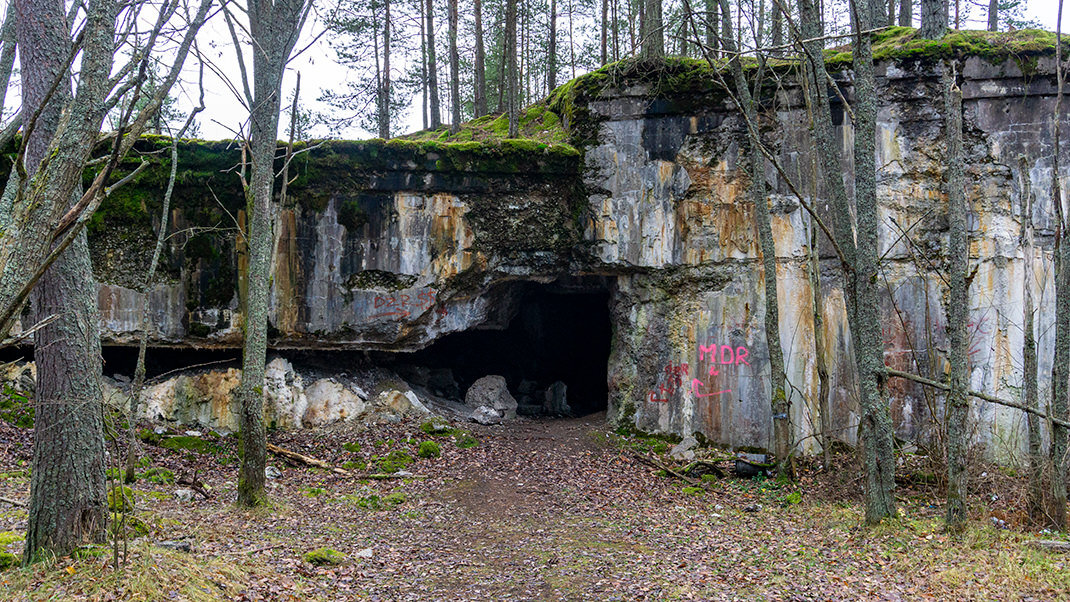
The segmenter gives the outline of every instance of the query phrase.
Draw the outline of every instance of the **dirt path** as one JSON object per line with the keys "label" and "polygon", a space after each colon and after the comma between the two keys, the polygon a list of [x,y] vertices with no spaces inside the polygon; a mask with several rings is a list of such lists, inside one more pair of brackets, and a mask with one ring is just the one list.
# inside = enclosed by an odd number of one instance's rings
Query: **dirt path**
{"label": "dirt path", "polygon": [[[374,600],[378,601],[619,600],[1067,600],[1070,570],[1064,559],[1050,558],[1023,546],[1020,534],[986,528],[983,521],[964,539],[951,540],[940,532],[939,511],[930,498],[902,498],[903,520],[876,530],[863,529],[855,501],[818,501],[812,479],[787,489],[769,481],[726,479],[715,484],[715,492],[696,495],[633,460],[620,446],[651,446],[651,441],[622,441],[608,432],[601,415],[584,419],[521,421],[505,427],[466,426],[480,443],[464,450],[453,437],[426,436],[414,422],[363,429],[271,433],[272,443],[337,464],[375,460],[395,450],[413,453],[423,440],[439,441],[441,457],[417,460],[407,468],[419,478],[367,482],[271,460],[283,474],[270,482],[271,507],[252,511],[235,508],[233,441],[221,441],[228,452],[209,456],[152,448],[154,465],[187,475],[196,468],[211,489],[211,499],[179,503],[172,494],[179,485],[137,481],[139,515],[151,528],[140,544],[153,577],[149,599],[188,599],[174,590],[198,573],[212,576],[201,589],[208,600]],[[21,599],[82,599],[58,571],[40,573],[26,585],[0,585],[0,596]],[[347,555],[338,566],[315,567],[304,560],[305,553],[325,546]],[[187,540],[193,553],[165,555],[151,545],[161,540]],[[29,481],[0,480],[0,496],[17,497]],[[13,511],[0,516],[0,530],[17,530],[23,517]],[[89,572],[80,566],[71,580]]]}

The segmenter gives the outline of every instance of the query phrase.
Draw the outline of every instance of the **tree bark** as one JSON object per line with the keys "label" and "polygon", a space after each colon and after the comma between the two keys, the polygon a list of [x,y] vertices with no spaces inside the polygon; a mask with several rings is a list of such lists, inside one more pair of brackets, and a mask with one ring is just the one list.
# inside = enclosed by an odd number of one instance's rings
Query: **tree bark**
{"label": "tree bark", "polygon": [[884,385],[886,378],[879,313],[878,283],[879,261],[878,235],[880,224],[876,193],[875,143],[876,91],[870,33],[861,33],[873,28],[872,4],[880,5],[880,0],[860,0],[855,5],[857,17],[854,50],[855,83],[854,122],[855,189],[858,226],[855,287],[855,321],[851,324],[857,344],[855,349],[860,385],[860,420],[859,433],[865,470],[865,518],[867,523],[874,524],[896,514],[894,494],[895,463],[892,424],[884,393]]}
{"label": "tree bark", "polygon": [[602,0],[601,5],[601,13],[600,50],[600,65],[605,65],[609,62],[608,57],[608,0]]}
{"label": "tree bark", "polygon": [[459,55],[457,43],[458,29],[458,0],[448,0],[449,30],[450,75],[451,105],[451,131],[458,132],[461,122],[461,100],[460,96]]}
{"label": "tree bark", "polygon": [[437,129],[442,123],[438,87],[436,54],[434,34],[433,13],[433,0],[426,0],[426,15],[427,55],[427,84],[429,92],[430,118],[430,129]]}
{"label": "tree bark", "polygon": [[474,0],[474,8],[475,43],[474,58],[474,86],[473,101],[474,119],[487,114],[488,110],[486,93],[485,52],[482,18],[482,0]]}
{"label": "tree bark", "polygon": [[507,101],[507,106],[509,125],[508,136],[515,139],[518,135],[519,118],[518,95],[517,48],[517,33],[516,29],[517,15],[517,0],[507,0],[506,11],[506,26],[505,41],[506,55]]}
{"label": "tree bark", "polygon": [[716,0],[705,0],[706,16],[705,22],[706,24],[706,45],[712,58],[719,58],[719,48],[717,32],[718,14],[718,6]]}
{"label": "tree bark", "polygon": [[390,63],[391,51],[391,31],[392,23],[390,9],[390,0],[383,0],[384,13],[383,34],[383,62],[379,96],[380,100],[378,117],[379,137],[383,139],[391,138],[390,123],[391,69]]}
{"label": "tree bark", "polygon": [[[1058,230],[1056,238],[1056,293],[1055,310],[1056,334],[1052,381],[1052,402],[1050,414],[1058,418],[1068,419],[1068,379],[1070,375],[1070,240],[1066,239],[1070,231],[1070,217],[1063,203],[1059,154],[1060,148],[1063,91],[1064,85],[1061,28],[1063,2],[1060,0],[1057,20],[1056,53],[1057,93],[1053,115],[1052,178],[1052,199],[1056,206],[1058,221]],[[1049,451],[1052,476],[1051,481],[1052,501],[1047,513],[1056,529],[1062,531],[1067,530],[1067,487],[1066,482],[1068,442],[1068,429],[1053,423],[1051,444]]]}
{"label": "tree bark", "polygon": [[557,87],[557,30],[556,26],[557,8],[556,0],[550,0],[549,17],[549,29],[548,42],[547,63],[548,87],[551,91]]}
{"label": "tree bark", "polygon": [[919,36],[926,39],[939,39],[944,35],[948,28],[949,11],[948,4],[948,0],[921,0],[921,25],[918,32]]}
{"label": "tree bark", "polygon": [[650,59],[664,57],[664,35],[662,21],[662,0],[641,0],[643,4],[643,14],[640,22],[641,54],[643,58]]}
{"label": "tree bark", "polygon": [[910,27],[913,25],[913,0],[900,0],[899,8],[898,21],[899,26]]}
{"label": "tree bark", "polygon": [[[1021,171],[1024,185],[1021,203],[1021,246],[1023,254],[1023,396],[1023,405],[1039,413],[1038,392],[1038,368],[1035,329],[1035,304],[1033,296],[1035,245],[1032,218],[1032,199],[1027,161],[1023,155],[1021,159]],[[1041,453],[1041,429],[1039,417],[1034,413],[1026,412],[1028,437],[1029,492],[1027,506],[1031,521],[1040,524],[1044,513],[1043,464]]]}
{"label": "tree bark", "polygon": [[998,16],[999,0],[990,0],[988,7],[987,22],[987,30],[994,32],[998,30],[998,26],[999,20]]}
{"label": "tree bark", "polygon": [[[106,522],[103,428],[99,326],[95,288],[84,231],[45,273],[31,295],[37,320],[56,314],[59,318],[36,333],[34,354],[37,370],[33,459],[29,511],[23,559],[26,564],[51,555],[63,556],[83,544],[103,541]],[[61,84],[50,99],[47,94],[57,77],[68,69],[65,61],[72,48],[63,3],[55,0],[17,2],[17,34],[20,51],[25,127],[29,127],[31,115],[43,106],[27,142],[25,158],[26,176],[32,180],[49,150],[51,141],[60,126],[60,115],[71,96],[70,86]],[[109,43],[114,27],[114,2],[93,2],[88,6],[89,16],[86,28],[96,34],[87,36],[87,44]],[[97,64],[97,77],[112,63],[101,47],[85,47],[86,61]],[[81,190],[75,184],[63,192],[67,201],[57,203],[62,210],[71,206]],[[46,191],[65,190],[54,181]]]}
{"label": "tree bark", "polygon": [[417,0],[418,11],[419,15],[418,18],[420,30],[421,58],[420,64],[421,70],[421,78],[420,83],[422,92],[421,97],[422,118],[423,130],[429,129],[429,98],[427,48],[427,42],[425,26],[425,8],[424,0]]}
{"label": "tree bark", "polygon": [[245,236],[249,255],[244,313],[243,365],[241,382],[234,392],[239,411],[241,464],[238,482],[238,504],[245,506],[257,506],[265,501],[266,438],[263,417],[264,379],[266,358],[270,271],[273,249],[273,213],[274,161],[281,104],[281,86],[285,67],[308,14],[308,0],[248,0],[249,30],[253,45],[253,86],[250,116],[249,158],[251,165],[246,197],[248,218]]}
{"label": "tree bark", "polygon": [[949,225],[949,248],[948,252],[950,284],[947,318],[949,342],[950,390],[947,396],[947,459],[948,481],[946,519],[948,529],[960,532],[966,525],[967,468],[966,459],[969,435],[967,424],[969,407],[967,396],[968,347],[967,322],[969,307],[967,273],[968,267],[967,214],[962,134],[962,96],[956,80],[956,67],[954,63],[945,63],[942,74],[947,146],[947,190]]}
{"label": "tree bark", "polygon": [[[758,138],[758,118],[756,104],[743,72],[741,63],[735,52],[728,0],[720,0],[723,18],[724,46],[729,55],[735,57],[729,62],[736,91],[748,122],[748,159],[751,179],[750,188],[759,238],[763,269],[765,312],[764,324],[770,364],[771,407],[773,416],[774,450],[777,457],[778,476],[790,476],[791,431],[789,401],[786,394],[783,351],[780,343],[779,314],[777,294],[777,259],[771,227],[771,221],[765,176],[765,160],[760,151],[761,142]],[[762,65],[754,89],[761,89]],[[759,56],[760,65],[765,64]]]}

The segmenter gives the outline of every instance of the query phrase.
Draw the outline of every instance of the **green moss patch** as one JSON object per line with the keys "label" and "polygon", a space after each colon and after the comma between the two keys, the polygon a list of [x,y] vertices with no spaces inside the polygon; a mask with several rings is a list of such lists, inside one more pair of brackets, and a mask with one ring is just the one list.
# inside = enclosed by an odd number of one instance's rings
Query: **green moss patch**
{"label": "green moss patch", "polygon": [[346,560],[345,554],[330,548],[320,548],[307,552],[303,557],[306,562],[318,566],[340,565]]}
{"label": "green moss patch", "polygon": [[479,444],[478,439],[466,432],[461,432],[456,435],[455,441],[458,448],[467,449],[475,447]]}
{"label": "green moss patch", "polygon": [[164,484],[171,484],[175,482],[174,472],[166,468],[158,467],[152,467],[137,475],[138,478],[148,480],[155,483]]}
{"label": "green moss patch", "polygon": [[222,451],[220,447],[199,437],[182,435],[184,436],[174,436],[160,439],[158,445],[161,447],[173,450],[185,450],[195,452],[201,454],[212,454]]}
{"label": "green moss patch", "polygon": [[377,466],[380,472],[390,474],[403,470],[415,461],[410,453],[399,450],[395,450],[377,459]]}
{"label": "green moss patch", "polygon": [[0,532],[0,548],[3,548],[17,542],[23,541],[24,536],[16,532],[10,531]]}
{"label": "green moss patch", "polygon": [[19,558],[13,554],[8,552],[0,552],[0,570],[4,570],[18,566],[19,562]]}
{"label": "green moss patch", "polygon": [[34,424],[34,409],[31,400],[23,393],[6,384],[0,392],[0,419],[18,428],[32,428]]}
{"label": "green moss patch", "polygon": [[422,458],[435,458],[441,456],[441,448],[440,444],[434,441],[422,441],[419,447],[418,456]]}

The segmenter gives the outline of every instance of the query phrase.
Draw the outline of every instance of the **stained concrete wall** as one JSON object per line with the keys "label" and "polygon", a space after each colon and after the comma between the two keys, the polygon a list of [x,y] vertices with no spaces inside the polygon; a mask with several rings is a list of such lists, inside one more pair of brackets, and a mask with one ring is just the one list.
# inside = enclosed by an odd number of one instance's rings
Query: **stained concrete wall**
{"label": "stained concrete wall", "polygon": [[[747,172],[740,151],[745,137],[739,115],[720,93],[682,103],[659,98],[650,83],[625,81],[596,93],[583,113],[596,137],[577,161],[544,161],[547,150],[534,151],[529,165],[506,171],[475,165],[462,173],[445,172],[434,155],[401,160],[386,171],[352,166],[353,177],[340,178],[318,204],[291,204],[281,208],[277,222],[271,322],[274,347],[413,350],[449,332],[505,325],[512,310],[512,283],[582,275],[609,276],[614,332],[609,369],[609,420],[650,432],[701,433],[712,442],[737,447],[769,448],[771,435],[763,282]],[[973,58],[961,65],[970,207],[971,265],[977,268],[970,291],[970,379],[972,388],[1015,399],[1020,394],[1024,286],[1034,289],[1043,405],[1048,402],[1053,342],[1052,240],[1053,236],[1052,162],[1053,60],[1042,56],[1025,76],[1016,61],[995,65]],[[877,151],[883,325],[888,365],[939,377],[945,366],[943,251],[947,239],[942,102],[935,65],[880,63]],[[781,176],[767,164],[778,262],[778,296],[796,442],[803,452],[817,451],[823,411],[835,438],[854,443],[858,416],[853,361],[838,267],[827,243],[817,234],[819,290],[811,285],[813,222]],[[140,306],[150,308],[156,345],[204,347],[239,345],[240,240],[232,230],[209,234],[215,252],[187,250],[193,238],[181,229],[200,224],[185,212],[174,216],[165,278],[141,293],[124,278],[123,245],[100,233],[94,242],[106,343],[132,343],[137,332]],[[795,186],[830,224],[828,201],[813,187],[814,153],[800,91],[788,79],[762,104],[762,131]],[[993,457],[1011,457],[1025,447],[1024,420],[1019,412],[980,403],[973,405],[975,440]],[[897,436],[925,440],[943,400],[918,386],[893,379],[888,390]],[[1027,197],[1037,231],[1036,272],[1024,272],[1019,215]],[[824,342],[830,395],[820,400],[815,342]],[[850,150],[853,133],[840,112],[836,131],[844,148]],[[846,151],[842,171],[850,191],[853,164]],[[1070,164],[1070,148],[1059,148],[1063,169]],[[815,330],[815,302],[824,322]]]}

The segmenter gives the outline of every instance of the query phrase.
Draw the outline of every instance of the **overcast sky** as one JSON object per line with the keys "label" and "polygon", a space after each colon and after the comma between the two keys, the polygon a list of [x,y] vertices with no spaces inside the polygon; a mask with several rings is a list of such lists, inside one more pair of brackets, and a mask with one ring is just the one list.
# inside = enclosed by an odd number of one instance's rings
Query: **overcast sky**
{"label": "overcast sky", "polygon": [[[367,77],[367,73],[354,73],[334,62],[332,51],[323,38],[291,62],[283,88],[284,99],[292,98],[297,72],[302,72],[301,103],[315,110],[327,110],[316,101],[322,90],[343,84],[348,78]],[[211,73],[206,73],[205,80],[206,109],[199,117],[199,137],[207,139],[233,138],[238,127],[247,117],[246,110],[223,81]],[[201,35],[201,51],[228,73],[237,73],[231,46],[220,41],[230,40],[222,19],[215,19]],[[1059,0],[1029,0],[1026,10],[1026,17],[1036,19],[1047,29],[1054,30]],[[313,129],[313,135],[356,139],[371,137],[368,133],[355,128],[341,131],[327,131],[322,128]],[[196,99],[196,86],[188,86],[176,91],[182,105],[189,108]],[[421,129],[419,111],[409,110],[405,122],[404,133]],[[320,26],[307,27],[303,42],[298,44],[298,49],[309,44]],[[1070,1],[1064,9],[1062,31],[1067,32],[1070,28]],[[190,81],[196,81],[196,67],[188,70]],[[983,28],[985,23],[975,23],[968,27]],[[287,130],[285,125],[280,123],[282,138]],[[449,115],[445,106],[442,114]]]}

